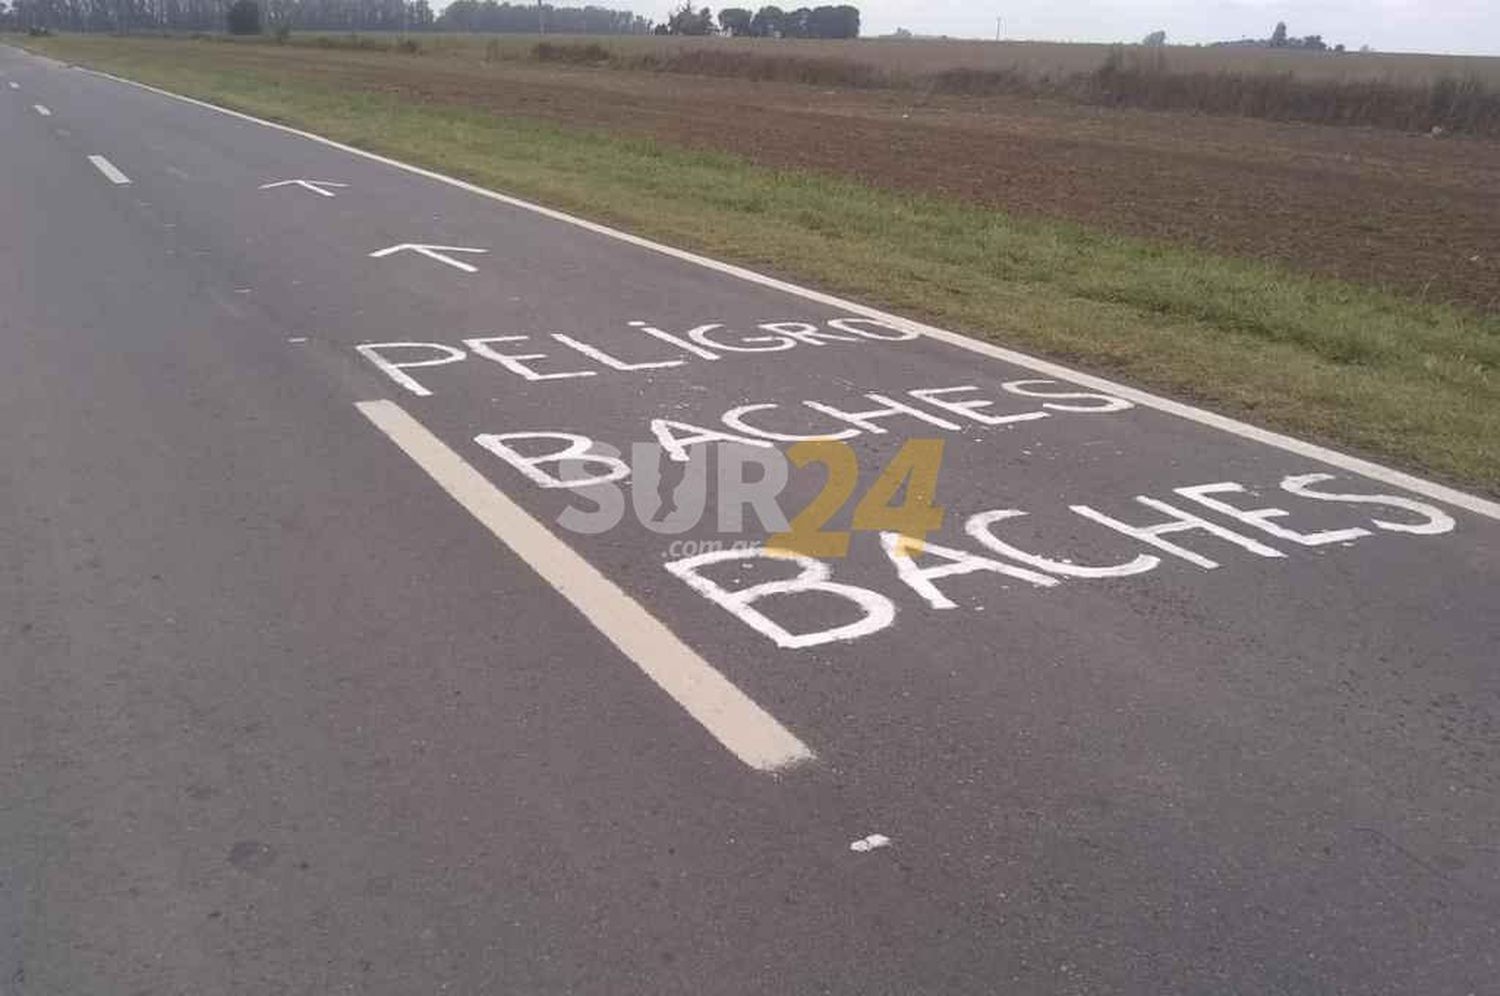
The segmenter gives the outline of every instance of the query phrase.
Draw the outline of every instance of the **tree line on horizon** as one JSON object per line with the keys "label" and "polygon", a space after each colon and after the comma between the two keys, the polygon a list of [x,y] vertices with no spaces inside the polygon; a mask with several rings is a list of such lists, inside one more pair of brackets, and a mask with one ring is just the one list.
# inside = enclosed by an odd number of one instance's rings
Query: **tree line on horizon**
{"label": "tree line on horizon", "polygon": [[440,31],[533,34],[551,33],[568,34],[637,35],[651,33],[653,22],[631,12],[594,6],[578,7],[554,7],[540,4],[498,3],[493,0],[453,0],[436,20],[435,29]]}
{"label": "tree line on horizon", "polygon": [[[438,31],[531,34],[664,35],[839,39],[860,37],[860,10],[849,4],[788,9],[767,5],[756,9],[725,7],[715,16],[709,7],[696,8],[687,0],[659,25],[632,12],[590,5],[578,7],[490,0],[454,0],[438,15],[427,0],[253,0],[258,28],[324,31]],[[223,29],[235,0],[0,0],[0,30],[32,28],[83,32],[170,31],[215,31]],[[1269,38],[1212,42],[1209,47],[1254,47],[1343,52],[1344,45],[1329,46],[1320,35],[1290,37],[1285,22],[1278,22]],[[1160,30],[1149,33],[1140,43],[1148,47],[1165,46],[1168,34]],[[912,32],[900,28],[892,37],[913,38]]]}
{"label": "tree line on horizon", "polygon": [[719,11],[716,21],[709,7],[694,8],[689,0],[685,0],[683,6],[673,11],[666,23],[656,26],[655,33],[663,35],[706,36],[718,34],[734,37],[838,39],[857,38],[860,33],[861,14],[857,7],[849,5],[825,5],[812,8],[804,7],[786,10],[776,6],[763,6],[754,12],[745,8],[726,8]]}
{"label": "tree line on horizon", "polygon": [[756,9],[730,7],[717,12],[686,3],[660,25],[629,11],[589,5],[578,7],[482,0],[453,0],[439,15],[428,0],[253,0],[254,11],[236,0],[0,0],[0,29],[40,29],[81,32],[175,31],[208,32],[224,30],[233,7],[239,21],[254,24],[248,34],[261,30],[358,31],[434,31],[544,34],[642,35],[650,33],[695,36],[722,35],[736,37],[841,39],[860,36],[860,11],[848,4],[786,9],[768,5]]}
{"label": "tree line on horizon", "polygon": [[[650,33],[654,23],[633,13],[596,6],[568,7],[486,0],[454,0],[440,15],[434,12],[429,0],[255,0],[259,24],[270,30],[347,31],[431,31],[621,35]],[[233,0],[11,0],[0,0],[0,28],[55,30],[85,32],[170,31],[211,32],[225,30]]]}
{"label": "tree line on horizon", "polygon": [[1341,44],[1331,46],[1325,42],[1321,35],[1316,34],[1300,37],[1289,36],[1286,22],[1278,21],[1269,38],[1261,39],[1246,38],[1211,43],[1210,47],[1258,47],[1276,49],[1289,49],[1322,52],[1329,51],[1340,53],[1345,52],[1345,46]]}

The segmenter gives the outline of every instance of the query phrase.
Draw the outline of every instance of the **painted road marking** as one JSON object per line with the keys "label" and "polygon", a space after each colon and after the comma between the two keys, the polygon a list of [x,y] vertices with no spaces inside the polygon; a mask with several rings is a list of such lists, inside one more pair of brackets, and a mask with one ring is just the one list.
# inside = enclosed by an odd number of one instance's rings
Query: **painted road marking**
{"label": "painted road marking", "polygon": [[477,267],[450,257],[444,253],[459,253],[486,254],[488,249],[407,243],[394,245],[368,254],[372,258],[383,258],[404,251],[411,251],[443,263],[468,273],[477,273]]}
{"label": "painted road marking", "polygon": [[[1139,544],[1131,560],[1105,565],[1084,564],[1013,545],[994,525],[1030,515],[1026,509],[1004,507],[964,512],[964,530],[982,552],[925,541],[914,550],[907,535],[881,528],[879,539],[895,581],[854,584],[835,576],[834,563],[846,550],[821,553],[822,560],[795,552],[796,542],[779,549],[719,545],[664,563],[664,568],[698,593],[783,649],[799,649],[866,638],[899,622],[899,603],[889,592],[907,589],[936,611],[960,609],[960,605],[936,584],[944,578],[988,574],[1000,592],[1012,588],[1007,579],[1026,581],[1032,588],[1074,591],[1093,580],[1127,578],[1163,568],[1168,557],[1206,571],[1221,568],[1221,563],[1198,552],[1197,543],[1208,542],[1266,559],[1288,560],[1288,550],[1350,544],[1377,535],[1439,536],[1454,532],[1458,522],[1437,506],[1400,495],[1344,491],[1335,474],[1322,472],[1282,477],[1280,493],[1341,508],[1347,518],[1330,521],[1304,505],[1294,508],[1272,507],[1257,489],[1231,480],[1173,488],[1174,494],[1234,521],[1235,529],[1149,495],[1135,495],[1134,502],[1152,512],[1126,512],[1127,522],[1085,504],[1067,504],[1068,511]],[[848,609],[838,615],[838,624],[822,629],[806,629],[809,614],[801,612],[799,628],[791,629],[760,605],[769,598],[784,608],[803,594],[826,606],[830,598],[843,599]],[[759,571],[751,584],[738,577],[731,584],[711,574],[716,565],[757,561],[779,573],[767,581]],[[1057,524],[1056,514],[1040,508],[1037,523]],[[1163,537],[1183,533],[1193,534],[1190,547]],[[611,503],[595,489],[588,499],[602,509]],[[1285,548],[1272,547],[1244,527],[1279,541]],[[575,452],[587,452],[587,438],[570,447]],[[970,604],[966,611],[983,611],[985,606]],[[1280,521],[1291,514],[1298,527]],[[836,535],[818,530],[809,537]],[[859,614],[850,622],[848,608]]]}
{"label": "painted road marking", "polygon": [[298,186],[322,196],[331,198],[336,196],[332,191],[323,189],[324,187],[339,188],[346,188],[348,184],[330,181],[311,181],[303,179],[293,179],[262,184],[258,189],[265,190],[291,186]]}
{"label": "painted road marking", "polygon": [[394,402],[383,400],[357,403],[357,408],[460,504],[573,605],[626,656],[739,759],[756,770],[772,772],[814,759],[813,752],[632,598],[512,500],[457,453]]}
{"label": "painted road marking", "polygon": [[100,71],[77,67],[84,72],[272,129],[461,189],[503,204],[746,281],[875,320],[898,325],[957,347],[1131,400],[1138,404],[1376,480],[1500,521],[1500,503],[1350,455],[1063,366],[1053,362],[925,324],[737,266],[666,245],[405,162],[350,146],[314,133],[284,125]]}
{"label": "painted road marking", "polygon": [[119,185],[125,185],[131,182],[129,178],[102,155],[89,155],[88,159],[103,175],[113,183]]}
{"label": "painted road marking", "polygon": [[430,396],[433,391],[402,371],[407,368],[442,366],[470,359],[492,361],[511,373],[532,381],[673,368],[692,361],[690,357],[713,361],[800,348],[820,348],[829,345],[905,342],[920,339],[919,334],[865,318],[835,318],[820,322],[770,322],[757,324],[753,330],[736,330],[716,321],[700,324],[679,333],[666,331],[637,320],[626,323],[628,327],[686,354],[680,357],[658,349],[654,354],[622,356],[619,347],[610,346],[611,352],[562,332],[550,332],[550,338],[594,362],[601,369],[545,374],[529,367],[529,361],[547,360],[550,354],[531,352],[542,344],[528,345],[526,356],[494,350],[492,343],[533,341],[541,336],[518,335],[463,339],[467,350],[441,342],[403,341],[359,344],[356,349],[403,388],[419,396]]}
{"label": "painted road marking", "polygon": [[13,90],[17,90],[20,88],[18,83],[9,80],[8,84],[9,88]]}
{"label": "painted road marking", "polygon": [[42,104],[33,104],[34,109],[40,116],[47,117],[51,116],[51,110]]}

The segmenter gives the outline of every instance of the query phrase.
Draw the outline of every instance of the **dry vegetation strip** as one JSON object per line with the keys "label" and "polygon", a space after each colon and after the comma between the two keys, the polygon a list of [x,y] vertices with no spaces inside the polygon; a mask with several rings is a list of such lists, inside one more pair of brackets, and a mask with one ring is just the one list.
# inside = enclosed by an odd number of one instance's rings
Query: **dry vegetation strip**
{"label": "dry vegetation strip", "polygon": [[614,37],[534,41],[512,36],[435,35],[399,41],[389,36],[321,33],[295,39],[294,43],[359,50],[393,49],[399,45],[452,58],[473,57],[481,48],[487,61],[529,58],[560,63],[833,86],[911,90],[926,93],[1043,97],[1111,107],[1135,107],[1327,124],[1363,125],[1422,132],[1438,127],[1450,132],[1500,136],[1500,58],[1333,53],[1247,48],[1193,48],[921,40],[897,42],[876,40],[847,41]]}
{"label": "dry vegetation strip", "polygon": [[1297,75],[1293,72],[1232,71],[1226,68],[1183,70],[1165,50],[1123,46],[1110,50],[1096,66],[1067,72],[1039,73],[1016,67],[985,68],[956,66],[913,73],[889,69],[850,46],[840,54],[802,54],[770,48],[681,47],[656,51],[616,48],[609,42],[539,43],[532,52],[540,60],[713,76],[851,87],[905,89],[928,93],[1044,97],[1110,107],[1133,107],[1325,124],[1364,125],[1412,131],[1443,131],[1500,137],[1500,90],[1476,76],[1404,80]]}
{"label": "dry vegetation strip", "polygon": [[[855,180],[806,171],[760,169],[741,158],[499,114],[488,98],[513,91],[528,75],[467,76],[463,92],[416,78],[434,69],[437,59],[260,49],[228,53],[218,44],[56,38],[38,46],[49,52],[300,125],[665,239],[790,275],[978,335],[1085,364],[1293,432],[1345,445],[1491,492],[1500,492],[1500,319],[1289,272],[1285,269],[1104,235],[1057,222],[1019,220],[952,197],[893,192]],[[568,96],[566,78],[553,73],[538,90],[565,117],[665,116],[674,108],[647,99],[655,81],[646,75],[638,88],[616,86],[633,74],[606,73],[608,89]],[[856,113],[844,115],[837,139],[860,151]],[[624,102],[607,103],[600,95],[620,90]],[[906,156],[932,156],[911,146]]]}
{"label": "dry vegetation strip", "polygon": [[[864,62],[892,75],[914,77],[958,69],[1014,72],[1031,77],[1058,77],[1096,70],[1108,57],[1114,46],[1100,44],[933,39],[783,40],[641,36],[618,36],[583,38],[554,36],[550,41],[596,43],[625,56],[667,56],[685,51],[766,52],[800,58],[817,58]],[[1475,79],[1500,87],[1500,58],[1389,53],[1318,53],[1287,49],[1166,46],[1165,57],[1174,71],[1276,76],[1290,74],[1300,79],[1352,81],[1385,80],[1404,85],[1428,84],[1442,78]],[[466,52],[472,57],[525,58],[537,41],[536,36],[441,34],[420,35],[422,49],[450,57]],[[383,40],[378,36],[360,35],[361,43],[378,44]],[[309,36],[293,35],[293,43],[305,42]],[[334,37],[335,41],[348,40],[348,34]]]}

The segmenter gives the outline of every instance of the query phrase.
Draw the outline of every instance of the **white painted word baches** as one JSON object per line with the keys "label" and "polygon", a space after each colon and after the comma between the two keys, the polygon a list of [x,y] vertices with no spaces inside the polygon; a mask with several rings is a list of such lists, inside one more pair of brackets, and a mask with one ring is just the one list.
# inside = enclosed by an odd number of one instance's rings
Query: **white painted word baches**
{"label": "white painted word baches", "polygon": [[[1020,411],[994,411],[1003,402],[982,395],[976,384],[911,389],[903,392],[912,402],[877,392],[864,392],[853,403],[804,400],[796,404],[762,402],[739,405],[719,415],[715,426],[662,418],[651,419],[647,428],[653,440],[673,461],[688,461],[692,447],[706,445],[768,449],[776,444],[826,440],[845,441],[865,435],[884,435],[892,431],[885,423],[895,420],[904,428],[927,428],[953,433],[1001,427],[1047,419],[1056,414],[1095,415],[1118,413],[1135,407],[1127,400],[1092,391],[1081,391],[1056,381],[1031,379],[1004,382],[996,393],[1028,400]],[[548,489],[580,489],[629,480],[632,466],[620,458],[618,449],[603,446],[589,436],[567,431],[517,431],[477,435],[476,442],[517,469],[537,486]],[[786,482],[780,470],[778,488]]]}
{"label": "white painted word baches", "polygon": [[[1001,536],[1001,524],[1026,516],[1025,510],[1010,508],[981,511],[966,518],[965,532],[982,553],[926,542],[916,551],[897,533],[882,533],[879,540],[897,581],[933,610],[954,610],[958,605],[938,584],[946,579],[983,574],[1024,583],[1028,589],[1050,589],[1096,579],[1133,577],[1159,569],[1164,555],[1202,570],[1216,570],[1220,563],[1167,537],[1190,533],[1263,559],[1285,559],[1284,550],[1350,543],[1381,534],[1429,536],[1452,532],[1456,521],[1439,508],[1407,497],[1347,490],[1347,486],[1329,486],[1333,474],[1314,473],[1286,477],[1278,483],[1282,493],[1304,500],[1346,506],[1360,517],[1341,528],[1301,531],[1278,521],[1292,513],[1274,506],[1248,507],[1255,495],[1243,485],[1229,481],[1175,488],[1173,492],[1193,505],[1237,524],[1235,529],[1182,506],[1140,494],[1134,501],[1157,513],[1151,523],[1126,522],[1087,505],[1069,505],[1070,512],[1136,544],[1136,555],[1113,563],[1082,564],[1055,554],[1032,553]],[[668,562],[664,567],[698,593],[782,648],[804,648],[867,637],[891,626],[897,620],[897,601],[880,590],[833,579],[833,566],[827,561],[762,547],[752,551],[730,549],[704,553]],[[832,599],[846,603],[839,624],[819,629],[794,630],[762,606],[769,599],[783,612],[800,597],[811,595],[826,610]],[[716,565],[741,565],[754,561],[772,561],[789,574],[776,580],[738,585],[711,574]]]}
{"label": "white painted word baches", "polygon": [[[627,323],[631,330],[606,347],[562,332],[473,336],[462,340],[462,347],[437,342],[399,341],[360,344],[355,348],[388,377],[414,395],[426,397],[434,392],[408,371],[447,366],[477,359],[530,382],[572,381],[612,373],[633,373],[674,368],[693,361],[714,362],[738,355],[778,353],[793,349],[876,342],[903,342],[919,338],[919,332],[890,323],[862,317],[843,317],[818,322],[798,321],[762,322],[751,331],[739,331],[714,321],[679,332],[668,331],[638,320]],[[563,349],[545,346],[549,339]]]}

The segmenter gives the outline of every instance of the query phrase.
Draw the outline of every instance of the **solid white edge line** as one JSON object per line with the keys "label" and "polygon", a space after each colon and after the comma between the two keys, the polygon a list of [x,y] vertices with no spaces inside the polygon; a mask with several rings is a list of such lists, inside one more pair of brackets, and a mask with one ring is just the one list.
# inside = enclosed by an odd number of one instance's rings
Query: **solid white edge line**
{"label": "solid white edge line", "polygon": [[95,154],[88,156],[88,160],[108,179],[113,183],[119,185],[129,184],[131,180],[104,156]]}
{"label": "solid white edge line", "polygon": [[1089,374],[1076,371],[1062,365],[774,278],[748,269],[665,245],[414,165],[340,143],[326,137],[100,71],[79,67],[84,72],[287,133],[433,180],[588,231],[769,288],[869,318],[892,323],[955,346],[1060,379],[1118,395],[1144,407],[1164,412],[1416,493],[1500,521],[1500,503],[1350,455]]}
{"label": "solid white edge line", "polygon": [[755,770],[772,772],[815,759],[811,750],[630,596],[512,500],[466,460],[393,401],[379,400],[356,403],[358,410],[485,527],[573,605],[594,626],[736,757]]}
{"label": "solid white edge line", "polygon": [[51,116],[52,113],[49,108],[41,104],[34,104],[33,108],[40,116],[47,117]]}

